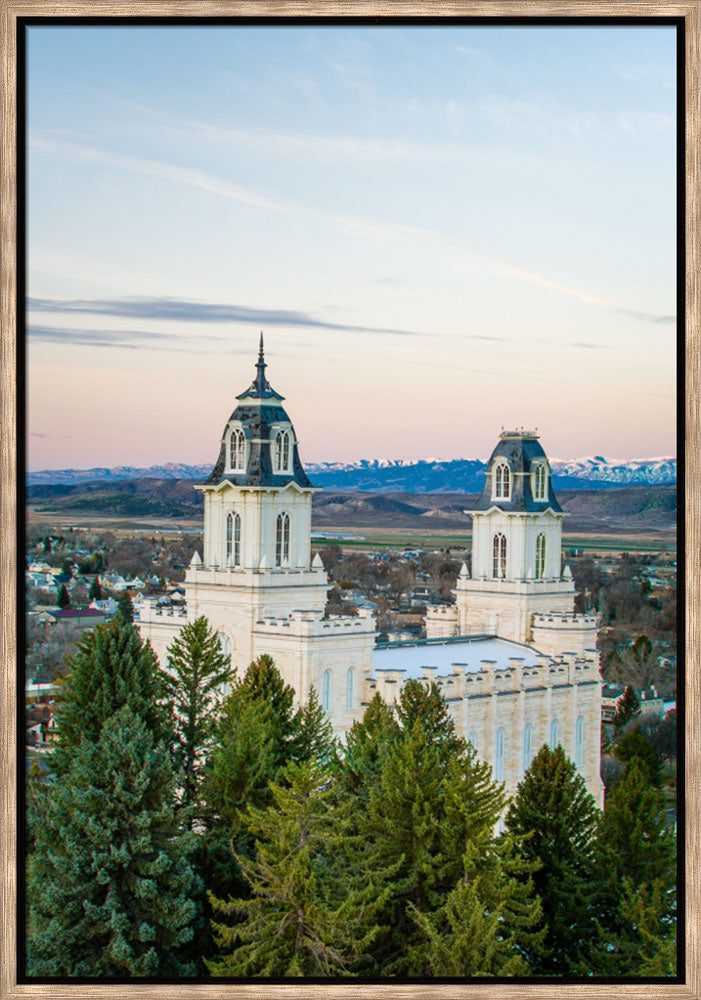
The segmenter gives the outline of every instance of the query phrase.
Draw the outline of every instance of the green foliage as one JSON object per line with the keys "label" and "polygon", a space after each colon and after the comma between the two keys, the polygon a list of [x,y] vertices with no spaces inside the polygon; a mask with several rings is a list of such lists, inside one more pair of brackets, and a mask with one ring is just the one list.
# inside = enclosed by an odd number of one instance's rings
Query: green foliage
{"label": "green foliage", "polygon": [[131,624],[134,620],[134,610],[132,601],[128,591],[124,590],[121,595],[118,602],[118,606],[115,618],[121,619],[121,621],[126,624]]}
{"label": "green foliage", "polygon": [[633,687],[629,685],[626,688],[623,696],[617,705],[616,714],[614,720],[614,727],[617,732],[624,728],[631,720],[640,714],[640,705],[637,696]]}
{"label": "green foliage", "polygon": [[453,753],[461,750],[464,742],[457,736],[454,723],[447,710],[446,704],[436,684],[432,682],[428,685],[411,678],[402,687],[399,701],[397,705],[397,717],[400,727],[406,732],[410,732],[416,719],[421,719],[421,724],[429,739],[439,750],[441,756],[444,760]]}
{"label": "green foliage", "polygon": [[59,608],[64,609],[68,608],[70,605],[70,597],[67,590],[65,584],[62,584],[58,591],[57,602]]}
{"label": "green foliage", "polygon": [[175,820],[172,806],[174,778],[167,750],[128,706],[123,706],[104,726],[96,740],[86,740],[77,748],[70,768],[54,782],[44,788],[41,822],[35,825],[36,849],[29,862],[28,897],[30,905],[27,972],[33,976],[80,976],[101,977],[194,975],[194,964],[181,958],[182,949],[191,938],[197,910],[191,898],[197,886],[187,856],[192,847],[191,835],[182,833]]}
{"label": "green foliage", "polygon": [[259,844],[255,860],[239,859],[253,894],[247,899],[224,901],[213,896],[212,904],[219,914],[244,918],[232,924],[218,922],[214,925],[218,947],[226,953],[207,964],[213,975],[252,976],[328,976],[349,974],[352,962],[368,950],[378,930],[373,918],[384,897],[375,887],[374,873],[357,864],[348,866],[348,844],[343,837],[348,823],[343,811],[335,806],[325,770],[312,762],[290,762],[270,789],[274,800],[267,810],[250,810],[249,825]]}
{"label": "green foliage", "polygon": [[296,718],[296,733],[290,744],[291,757],[299,763],[310,762],[325,766],[336,760],[338,747],[329,718],[322,708],[315,689],[312,685],[306,704],[298,712]]}
{"label": "green foliage", "polygon": [[172,713],[167,700],[167,678],[159,666],[150,645],[142,643],[136,628],[116,617],[113,621],[83,633],[75,654],[67,660],[70,672],[63,682],[58,704],[58,743],[51,757],[52,766],[58,771],[66,770],[73,755],[83,739],[94,742],[98,739],[103,725],[126,704],[144,720],[156,740],[172,741]]}
{"label": "green foliage", "polygon": [[219,637],[203,615],[182,628],[168,650],[169,676],[169,691],[175,709],[175,735],[176,741],[175,762],[182,775],[183,806],[198,805],[202,771],[212,747],[217,716],[220,709],[222,690],[234,679],[229,657],[222,653]]}
{"label": "green foliage", "polygon": [[[604,975],[636,975],[644,963],[659,953],[660,965],[672,953],[676,922],[676,836],[672,827],[667,827],[662,794],[650,785],[646,771],[636,756],[626,765],[621,779],[612,790],[598,826],[594,861],[598,873],[597,900],[598,941],[589,967]],[[645,934],[658,943],[652,951],[646,951]],[[636,909],[635,896],[640,895],[640,913]]]}
{"label": "green foliage", "polygon": [[649,782],[656,787],[660,787],[662,781],[661,764],[659,754],[653,742],[644,735],[638,727],[625,734],[618,742],[613,749],[613,754],[620,762],[627,763],[635,757],[647,776]]}
{"label": "green foliage", "polygon": [[364,712],[362,722],[354,722],[347,735],[345,749],[340,766],[340,780],[342,788],[363,803],[367,802],[371,787],[377,782],[382,766],[382,761],[392,742],[398,735],[400,730],[391,710],[377,692]]}
{"label": "green foliage", "polygon": [[296,735],[297,729],[297,720],[293,709],[295,696],[293,688],[286,684],[275,666],[273,658],[266,654],[262,654],[249,665],[241,683],[243,689],[251,695],[269,706],[275,739],[275,763],[279,766],[283,765],[289,756],[289,745]]}
{"label": "green foliage", "polygon": [[527,879],[531,868],[515,850],[513,841],[509,838],[491,842],[486,853],[481,854],[475,843],[468,843],[463,858],[463,874],[442,905],[432,913],[423,913],[410,901],[408,908],[422,939],[422,946],[417,951],[422,957],[422,975],[463,977],[482,976],[527,976],[531,972],[522,954],[522,940],[526,940],[531,954],[542,940],[544,932],[534,933],[529,929],[540,922],[541,908]]}
{"label": "green foliage", "polygon": [[[427,699],[410,692],[402,713],[404,725],[379,760],[379,775],[369,789],[368,801],[359,820],[360,833],[373,844],[376,869],[397,866],[379,920],[386,929],[380,932],[374,947],[372,974],[427,976],[444,961],[426,927],[432,926],[437,934],[469,933],[451,922],[461,894],[458,887],[468,871],[464,858],[470,844],[476,847],[477,868],[484,878],[479,887],[482,893],[490,886],[490,899],[481,898],[481,908],[493,907],[500,912],[498,938],[507,943],[499,955],[512,954],[515,947],[536,946],[539,935],[533,928],[541,913],[526,877],[520,883],[513,873],[524,875],[529,867],[519,856],[511,839],[499,849],[493,832],[505,802],[503,787],[493,782],[489,766],[479,761],[472,747],[455,737],[451,722],[429,688]],[[464,922],[469,923],[473,916],[463,912]]]}
{"label": "green foliage", "polygon": [[99,600],[103,600],[103,593],[98,576],[96,575],[91,584],[88,595],[89,601]]}
{"label": "green foliage", "polygon": [[511,833],[524,838],[522,848],[523,856],[538,866],[532,877],[535,890],[541,901],[547,931],[542,948],[527,956],[532,972],[542,975],[571,975],[575,973],[594,933],[592,899],[594,833],[598,817],[593,798],[587,791],[585,781],[559,745],[553,750],[544,745],[533,760],[507,813],[506,826]]}

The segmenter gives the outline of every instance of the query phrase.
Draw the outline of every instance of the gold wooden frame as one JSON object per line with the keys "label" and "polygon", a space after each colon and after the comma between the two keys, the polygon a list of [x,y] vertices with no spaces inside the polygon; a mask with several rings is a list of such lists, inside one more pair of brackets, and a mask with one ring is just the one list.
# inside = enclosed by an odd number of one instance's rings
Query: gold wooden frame
{"label": "gold wooden frame", "polygon": [[[451,1000],[537,998],[568,1000],[572,997],[648,998],[701,1000],[701,755],[698,748],[701,729],[701,524],[700,520],[701,448],[699,401],[701,390],[701,213],[699,209],[701,145],[699,126],[701,115],[701,0],[408,0],[0,0],[2,119],[2,159],[0,165],[0,324],[0,585],[2,589],[0,707],[0,998],[127,998],[133,1000],[168,996],[183,1000],[327,998],[331,1000],[406,1000]],[[343,984],[246,985],[206,983],[176,985],[17,985],[15,962],[16,930],[15,859],[16,837],[16,761],[14,733],[16,714],[15,660],[16,568],[16,444],[15,359],[16,355],[15,72],[17,18],[31,16],[249,16],[264,17],[312,15],[327,16],[414,15],[435,16],[649,16],[684,17],[686,32],[687,217],[686,222],[686,553],[686,825],[686,985],[680,985],[522,984],[407,985],[399,983],[366,986],[351,980]]]}

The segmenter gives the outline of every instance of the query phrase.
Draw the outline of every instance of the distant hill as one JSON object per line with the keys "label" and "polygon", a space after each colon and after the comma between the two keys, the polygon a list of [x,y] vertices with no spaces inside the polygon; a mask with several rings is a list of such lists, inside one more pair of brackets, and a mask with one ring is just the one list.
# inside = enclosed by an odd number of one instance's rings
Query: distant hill
{"label": "distant hill", "polygon": [[[314,496],[312,509],[313,527],[318,530],[338,528],[362,529],[370,527],[422,531],[442,530],[468,532],[472,525],[466,513],[477,499],[477,492],[371,493],[357,490],[342,492],[324,490]],[[202,519],[203,495],[194,489],[192,479],[173,480],[150,478],[128,481],[29,485],[27,492],[28,503],[36,512],[93,514],[137,518],[177,518]],[[673,532],[676,525],[676,486],[669,484],[648,486],[625,486],[558,491],[558,499],[569,515],[564,523],[567,532]]]}
{"label": "distant hill", "polygon": [[[311,463],[304,466],[314,485],[326,490],[343,491],[366,491],[376,493],[468,493],[481,492],[487,463],[476,459],[461,459],[447,460],[430,459],[418,461],[374,459],[348,463]],[[671,457],[625,460],[618,460],[596,456],[578,459],[551,461],[555,489],[599,490],[625,485],[648,485],[671,484],[676,482],[676,459]],[[211,464],[191,465],[169,463],[162,466],[143,468],[123,466],[112,468],[46,470],[28,473],[27,481],[31,486],[40,485],[94,483],[143,480],[203,480],[210,474]]]}

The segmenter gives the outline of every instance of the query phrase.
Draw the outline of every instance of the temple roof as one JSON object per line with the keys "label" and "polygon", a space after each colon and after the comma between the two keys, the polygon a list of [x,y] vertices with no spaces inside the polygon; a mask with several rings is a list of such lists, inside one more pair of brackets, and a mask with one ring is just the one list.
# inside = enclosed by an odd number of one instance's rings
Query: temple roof
{"label": "temple roof", "polygon": [[[479,499],[472,509],[476,511],[485,511],[494,507],[507,512],[540,512],[549,509],[562,513],[562,509],[554,493],[548,460],[535,432],[522,430],[501,432],[500,439],[490,457],[487,468],[485,483]],[[511,475],[510,499],[492,499],[492,468],[500,457],[507,461]],[[533,493],[531,472],[537,463],[545,463],[547,470],[547,494],[545,500],[536,500]]]}
{"label": "temple roof", "polygon": [[[223,431],[219,457],[205,485],[217,485],[222,482],[229,482],[235,486],[284,487],[292,483],[304,489],[314,488],[305,472],[299,457],[296,435],[290,419],[281,403],[284,398],[272,388],[265,375],[265,365],[262,333],[256,367],[256,376],[250,387],[236,397],[240,401],[227,421]],[[226,454],[228,430],[232,421],[240,425],[246,439],[246,469],[240,472],[227,472]],[[271,445],[272,435],[279,424],[285,425],[285,429],[291,432],[292,463],[290,473],[279,473],[274,471]]]}

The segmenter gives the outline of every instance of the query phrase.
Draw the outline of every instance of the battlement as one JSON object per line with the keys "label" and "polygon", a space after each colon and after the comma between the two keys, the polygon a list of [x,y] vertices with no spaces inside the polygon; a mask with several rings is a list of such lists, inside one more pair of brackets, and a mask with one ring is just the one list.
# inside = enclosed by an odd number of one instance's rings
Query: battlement
{"label": "battlement", "polygon": [[432,607],[427,609],[425,617],[437,619],[442,618],[452,620],[457,618],[457,608],[454,604],[447,606],[440,606]]}
{"label": "battlement", "polygon": [[295,610],[289,616],[267,617],[256,621],[253,632],[257,635],[279,636],[292,635],[297,637],[318,638],[359,634],[375,634],[375,624],[371,612],[361,608],[357,617],[341,616],[324,619],[318,611],[308,610]]}
{"label": "battlement", "polygon": [[229,567],[212,567],[199,564],[191,565],[186,569],[185,583],[201,585],[206,584],[231,587],[272,586],[299,586],[304,585],[327,586],[327,576],[323,569],[316,568],[304,569],[281,567],[272,568],[263,566],[257,569],[249,569]]}
{"label": "battlement", "polygon": [[164,619],[175,619],[184,624],[188,616],[187,611],[187,607],[177,607],[159,606],[154,602],[144,602],[140,609],[138,616],[138,624],[143,624],[153,622],[160,622]]}
{"label": "battlement", "polygon": [[589,629],[598,629],[599,621],[597,615],[579,614],[570,614],[553,612],[551,613],[533,613],[532,623],[534,628],[546,628]]}

